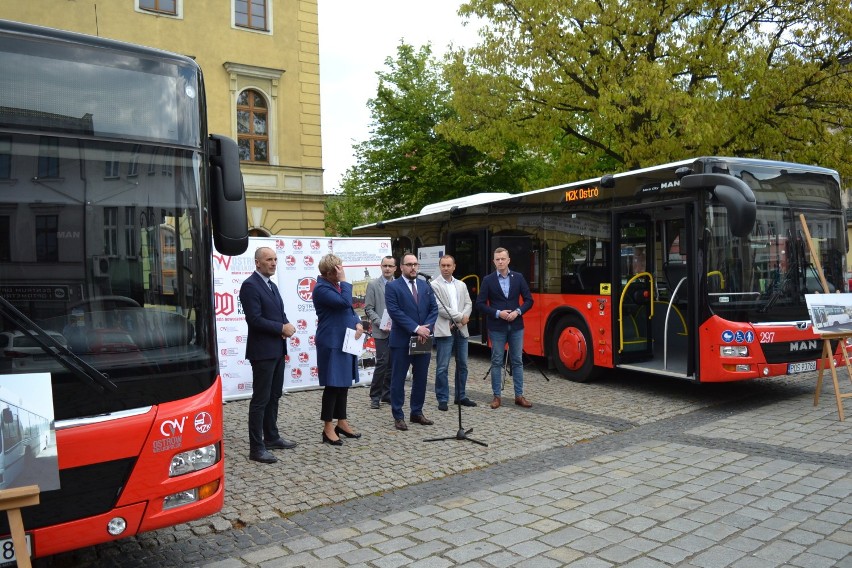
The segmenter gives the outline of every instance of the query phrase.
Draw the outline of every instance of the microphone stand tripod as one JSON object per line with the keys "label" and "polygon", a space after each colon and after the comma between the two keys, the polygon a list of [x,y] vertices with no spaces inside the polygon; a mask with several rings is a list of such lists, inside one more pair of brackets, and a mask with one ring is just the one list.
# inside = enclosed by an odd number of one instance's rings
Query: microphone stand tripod
{"label": "microphone stand tripod", "polygon": [[[425,439],[424,442],[429,442],[449,440],[465,440],[485,447],[489,447],[487,443],[469,437],[468,434],[473,431],[473,428],[465,430],[462,424],[462,406],[460,396],[460,382],[458,367],[458,360],[459,338],[461,334],[454,321],[450,320],[450,328],[453,339],[454,377],[456,405],[458,409],[458,430],[454,436],[441,437]],[[435,293],[435,297],[448,315],[450,313],[439,294]],[[432,280],[427,277],[427,282]]]}

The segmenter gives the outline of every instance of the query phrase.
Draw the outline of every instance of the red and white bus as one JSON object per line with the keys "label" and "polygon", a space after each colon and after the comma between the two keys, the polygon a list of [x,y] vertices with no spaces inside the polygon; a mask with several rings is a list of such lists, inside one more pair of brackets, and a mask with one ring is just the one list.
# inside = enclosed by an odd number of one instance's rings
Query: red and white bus
{"label": "red and white bus", "polygon": [[[9,22],[0,22],[0,332],[29,337],[26,365],[10,365],[4,373],[51,373],[60,489],[40,493],[40,505],[21,510],[34,556],[45,556],[203,517],[220,510],[223,504],[222,403],[214,324],[211,256],[214,244],[222,254],[240,255],[248,244],[245,200],[236,142],[208,134],[203,81],[199,66],[190,58],[104,39]],[[0,539],[10,531],[4,514],[0,520]],[[0,542],[8,561],[11,539]],[[162,235],[172,236],[165,247]]]}
{"label": "red and white bus", "polygon": [[832,291],[845,289],[846,232],[838,173],[821,167],[751,159],[704,157],[513,195],[479,195],[428,206],[419,214],[356,228],[353,234],[391,236],[395,255],[427,246],[442,246],[457,259],[456,277],[464,278],[475,295],[478,278],[493,270],[491,259],[494,248],[503,247],[509,251],[512,269],[525,274],[536,304],[525,316],[525,353],[544,357],[569,380],[586,381],[604,369],[621,368],[701,382],[736,381],[816,370],[822,349],[809,320],[804,295],[821,291],[818,275],[800,223],[800,213],[805,217],[819,261]]}

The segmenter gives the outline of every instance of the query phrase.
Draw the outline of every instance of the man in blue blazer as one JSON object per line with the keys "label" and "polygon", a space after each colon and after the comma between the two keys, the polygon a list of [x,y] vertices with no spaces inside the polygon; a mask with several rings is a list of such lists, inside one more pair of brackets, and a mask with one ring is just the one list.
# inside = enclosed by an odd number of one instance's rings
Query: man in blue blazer
{"label": "man in blue blazer", "polygon": [[385,291],[385,301],[387,310],[392,322],[389,343],[392,369],[390,393],[392,412],[397,430],[408,430],[402,409],[405,397],[404,386],[406,374],[411,366],[413,376],[410,400],[410,422],[429,426],[434,423],[423,415],[423,405],[425,400],[427,376],[432,353],[409,355],[410,339],[416,336],[421,343],[426,341],[432,333],[438,314],[438,307],[432,288],[425,280],[417,279],[419,265],[416,255],[406,254],[403,258],[401,270],[402,277],[387,283]]}
{"label": "man in blue blazer", "polygon": [[509,345],[509,358],[516,405],[529,409],[533,405],[523,396],[523,346],[524,330],[523,315],[531,309],[533,301],[530,289],[522,274],[509,270],[510,259],[507,249],[501,247],[494,250],[493,260],[496,271],[483,278],[475,306],[485,318],[492,349],[490,368],[493,397],[490,407],[494,409],[501,407],[502,369],[505,353],[505,344]]}
{"label": "man in blue blazer", "polygon": [[275,274],[277,266],[277,256],[274,250],[268,247],[259,247],[255,253],[256,271],[243,282],[239,295],[248,328],[245,358],[251,363],[253,380],[248,422],[250,447],[249,459],[263,463],[273,463],[278,460],[267,450],[272,449],[289,449],[295,447],[297,443],[281,438],[277,427],[278,405],[283,390],[285,359],[287,348],[287,339],[295,333],[295,326],[289,322],[285,313],[283,302],[277,287],[270,279]]}

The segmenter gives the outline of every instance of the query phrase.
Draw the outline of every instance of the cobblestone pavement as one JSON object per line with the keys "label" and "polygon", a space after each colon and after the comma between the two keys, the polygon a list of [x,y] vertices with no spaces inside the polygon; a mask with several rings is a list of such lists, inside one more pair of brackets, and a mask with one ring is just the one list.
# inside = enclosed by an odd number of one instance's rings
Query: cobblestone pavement
{"label": "cobblestone pavement", "polygon": [[349,391],[350,422],[365,435],[338,448],[320,443],[320,390],[285,395],[279,423],[285,435],[300,442],[295,450],[276,453],[280,462],[269,466],[249,461],[246,434],[247,400],[226,403],[226,502],[218,516],[35,562],[35,566],[205,566],[213,568],[312,566],[427,567],[461,566],[693,567],[852,566],[852,420],[839,422],[830,380],[818,407],[813,406],[814,373],[787,378],[718,385],[703,385],[615,372],[589,384],[575,384],[529,364],[525,371],[525,393],[535,406],[529,410],[510,405],[491,411],[487,355],[472,345],[468,393],[480,406],[462,411],[463,427],[489,447],[458,440],[424,442],[425,438],[457,435],[457,407],[439,413],[430,381],[425,412],[436,424],[428,427],[412,424],[408,432],[395,431],[388,405],[371,411],[366,388]]}

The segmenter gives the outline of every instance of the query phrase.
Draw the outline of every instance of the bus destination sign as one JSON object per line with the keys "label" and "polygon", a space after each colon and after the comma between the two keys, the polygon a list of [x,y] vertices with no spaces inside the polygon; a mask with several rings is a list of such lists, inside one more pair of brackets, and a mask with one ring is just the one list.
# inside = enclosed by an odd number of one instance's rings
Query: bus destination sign
{"label": "bus destination sign", "polygon": [[599,195],[599,187],[582,187],[578,188],[565,190],[564,199],[566,203],[583,200],[597,198]]}

